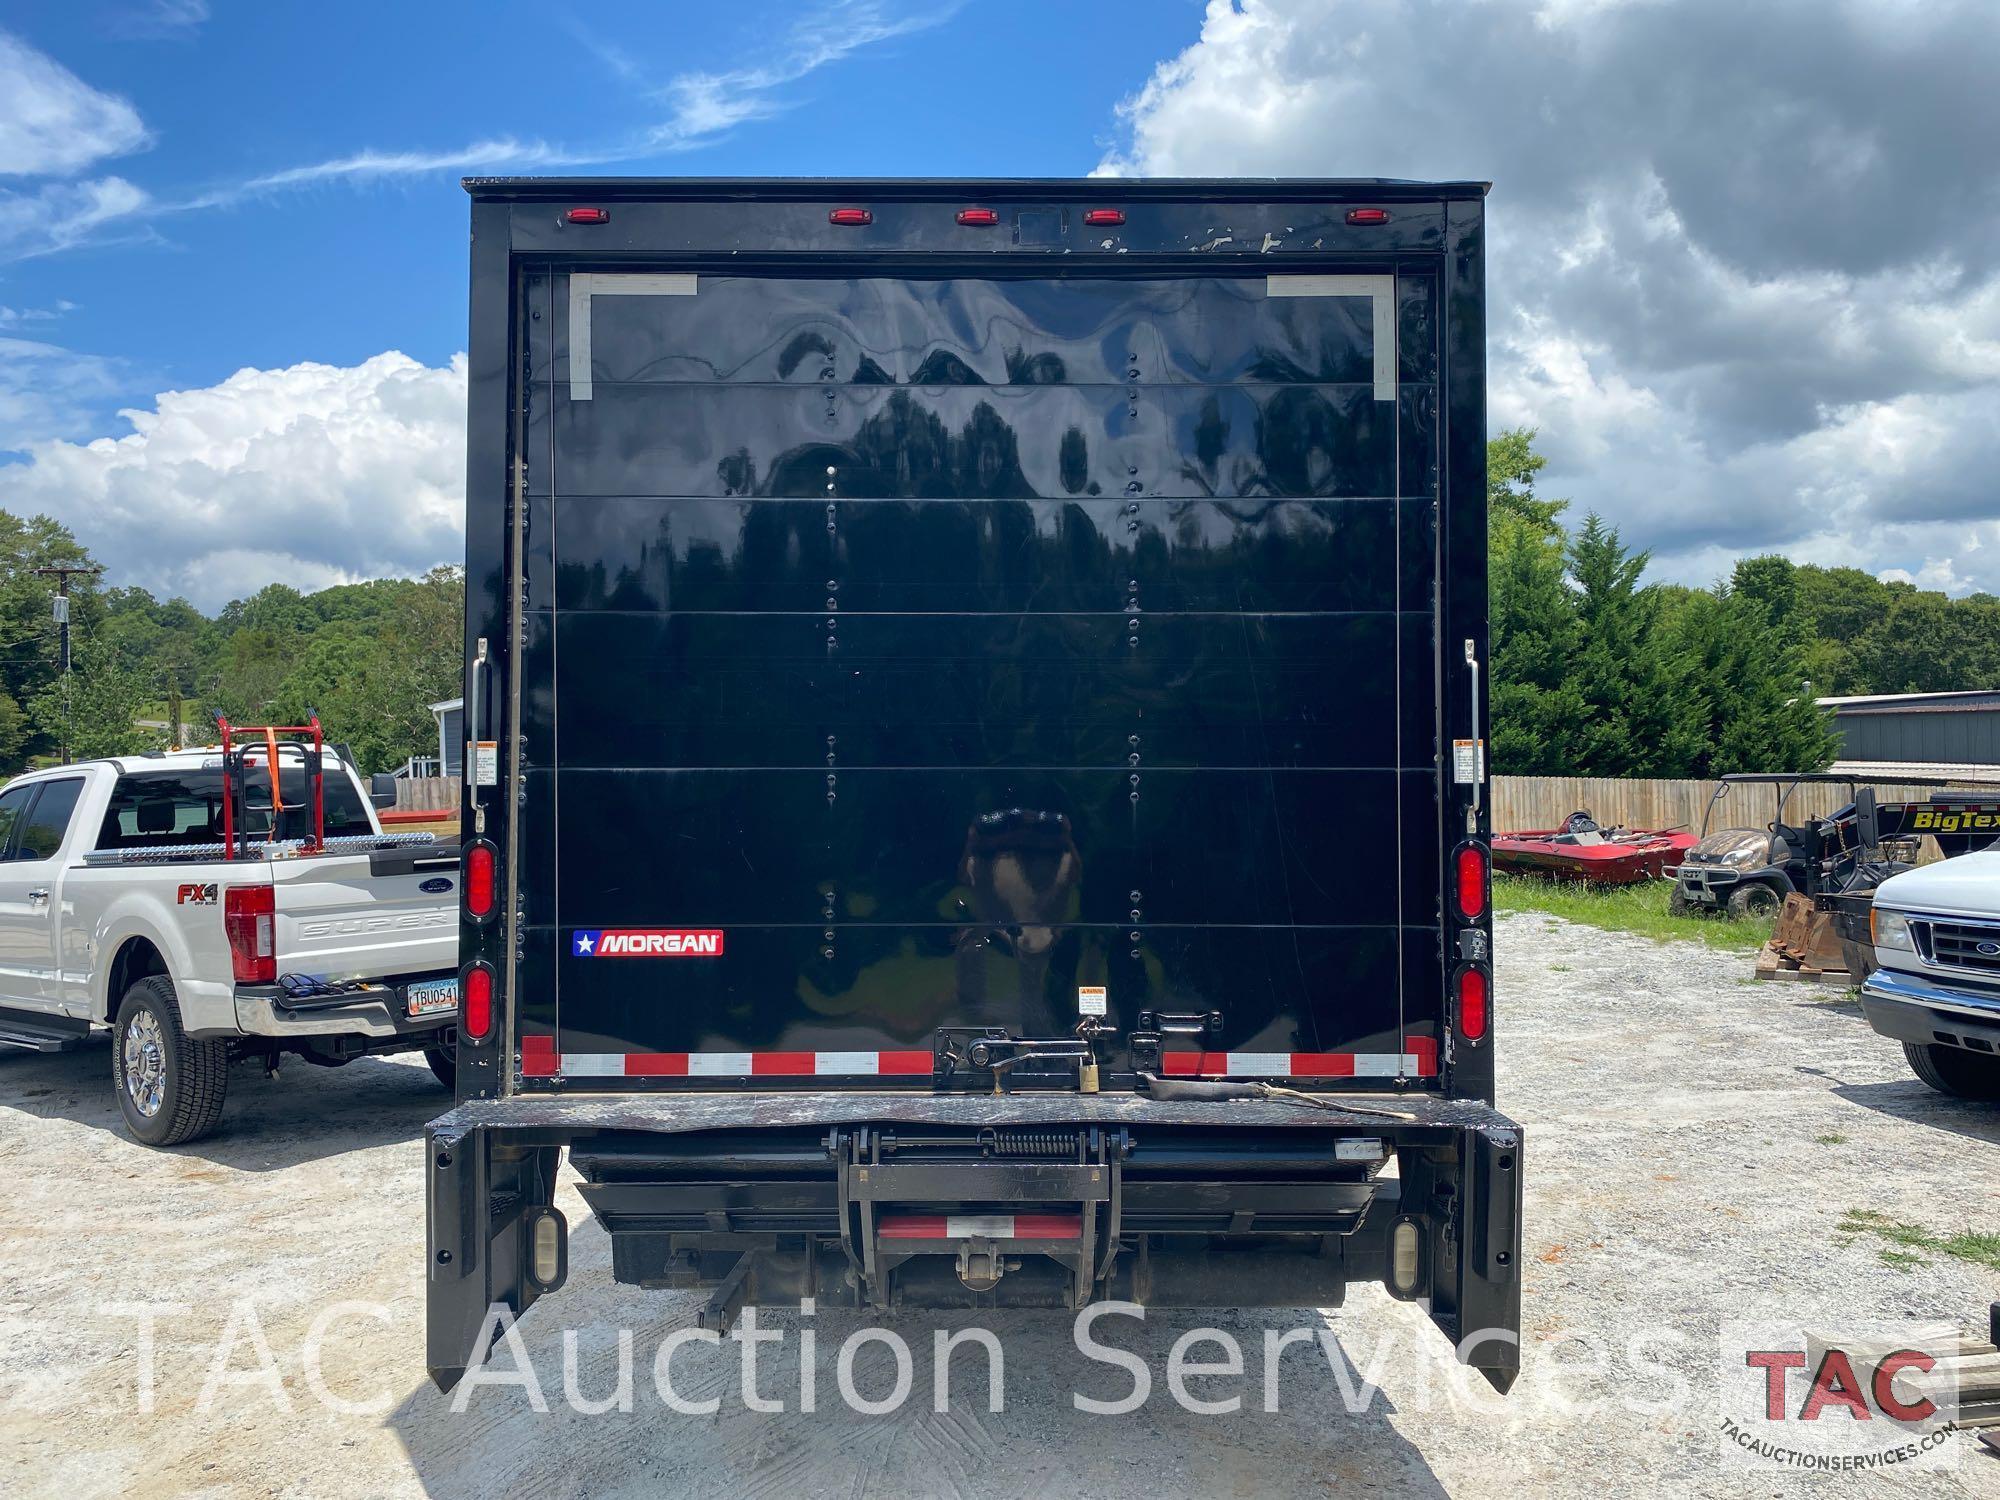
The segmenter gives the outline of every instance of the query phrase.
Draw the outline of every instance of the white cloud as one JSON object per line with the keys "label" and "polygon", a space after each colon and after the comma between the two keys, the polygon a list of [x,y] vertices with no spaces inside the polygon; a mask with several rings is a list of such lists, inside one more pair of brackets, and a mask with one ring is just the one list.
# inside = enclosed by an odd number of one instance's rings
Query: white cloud
{"label": "white cloud", "polygon": [[[515,172],[618,162],[709,146],[742,124],[779,115],[801,102],[784,89],[864,48],[944,23],[957,11],[955,1],[900,15],[878,0],[833,0],[802,15],[775,45],[759,46],[769,60],[749,67],[719,71],[692,71],[674,75],[647,96],[667,107],[666,117],[625,139],[571,146],[499,136],[441,150],[366,150],[264,174],[195,198],[181,208],[224,206],[252,194],[340,181],[360,183],[439,173],[503,169]],[[605,42],[572,19],[565,24],[579,42],[626,84],[643,84],[649,67],[627,50]]]}
{"label": "white cloud", "polygon": [[670,115],[647,132],[646,143],[653,149],[683,150],[710,143],[741,123],[773,116],[798,103],[778,91],[866,47],[944,23],[957,11],[956,3],[936,4],[927,9],[899,15],[876,0],[837,0],[800,18],[766,63],[722,72],[688,72],[670,79],[657,96],[672,109]]}
{"label": "white cloud", "polygon": [[1098,168],[1105,173],[1488,178],[1492,421],[1537,426],[1552,461],[1546,487],[1604,513],[1655,555],[1659,574],[1705,582],[1749,550],[1908,572],[1959,590],[2000,582],[2000,524],[2000,175],[1984,143],[2000,135],[2000,92],[1990,88],[1990,60],[2000,53],[2000,8],[1977,0],[1943,0],[1890,15],[1866,0],[1632,0],[1493,0],[1473,6],[1426,0],[1210,0],[1197,42],[1162,65],[1119,113],[1121,136]]}
{"label": "white cloud", "polygon": [[7,31],[0,31],[0,175],[29,176],[70,175],[103,158],[129,153],[148,144],[148,133],[136,110],[124,99],[92,88],[60,64]]}
{"label": "white cloud", "polygon": [[0,469],[0,507],[19,514],[46,512],[68,524],[117,580],[187,597],[209,609],[276,579],[310,588],[353,579],[414,574],[462,556],[465,375],[463,356],[435,369],[390,351],[349,368],[306,363],[275,370],[244,369],[212,388],[161,393],[151,408],[121,413],[133,430],[121,438],[29,442],[24,462]]}
{"label": "white cloud", "polygon": [[574,164],[583,159],[543,143],[501,138],[480,141],[452,150],[386,152],[366,149],[346,156],[278,171],[248,180],[238,188],[210,196],[194,206],[207,206],[262,191],[336,180],[362,181],[445,172],[465,172],[502,165],[517,170]]}
{"label": "white cloud", "polygon": [[190,36],[209,19],[210,9],[207,0],[142,0],[144,2],[108,16],[106,25],[113,34],[128,40],[177,40]]}
{"label": "white cloud", "polygon": [[45,185],[36,192],[0,193],[0,261],[22,260],[59,252],[87,242],[155,237],[144,218],[156,207],[144,191],[123,178],[112,176],[101,179]]}
{"label": "white cloud", "polygon": [[[52,344],[0,334],[0,454],[17,450],[31,439],[84,432],[94,411],[119,392],[122,372],[116,361],[75,353]],[[0,308],[0,330],[60,315],[56,310]]]}

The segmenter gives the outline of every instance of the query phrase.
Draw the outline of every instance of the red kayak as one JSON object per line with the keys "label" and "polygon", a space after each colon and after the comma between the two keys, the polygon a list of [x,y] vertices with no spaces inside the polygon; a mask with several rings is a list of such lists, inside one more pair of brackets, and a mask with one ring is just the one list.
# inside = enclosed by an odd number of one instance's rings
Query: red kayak
{"label": "red kayak", "polygon": [[1681,863],[1681,856],[1699,840],[1688,830],[1657,831],[1599,827],[1586,813],[1573,814],[1560,829],[1494,834],[1491,843],[1493,868],[1514,874],[1537,874],[1598,884],[1632,884],[1663,877],[1666,869]]}

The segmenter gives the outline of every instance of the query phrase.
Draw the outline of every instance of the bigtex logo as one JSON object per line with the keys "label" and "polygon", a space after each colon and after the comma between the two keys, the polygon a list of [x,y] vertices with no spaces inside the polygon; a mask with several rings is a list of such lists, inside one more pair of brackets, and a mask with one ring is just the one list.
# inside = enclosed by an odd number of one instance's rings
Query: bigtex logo
{"label": "bigtex logo", "polygon": [[579,958],[639,958],[693,956],[721,956],[724,951],[724,932],[719,930],[655,929],[579,929],[572,932],[572,955]]}
{"label": "bigtex logo", "polygon": [[1913,831],[1950,834],[1964,832],[1985,832],[2000,831],[2000,813],[1983,810],[1970,810],[1949,812],[1927,809],[1914,812],[1909,825]]}

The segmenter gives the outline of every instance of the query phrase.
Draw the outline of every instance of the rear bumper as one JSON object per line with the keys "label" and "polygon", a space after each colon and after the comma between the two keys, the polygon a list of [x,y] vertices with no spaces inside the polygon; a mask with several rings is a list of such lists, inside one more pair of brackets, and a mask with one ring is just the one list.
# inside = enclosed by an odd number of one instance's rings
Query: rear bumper
{"label": "rear bumper", "polygon": [[329,997],[300,1000],[274,986],[237,986],[233,993],[233,1024],[190,1028],[190,1035],[199,1039],[239,1037],[292,1038],[363,1037],[377,1042],[402,1037],[417,1038],[456,1024],[455,1009],[413,1017],[407,1014],[406,985],[413,980],[454,977],[451,971],[433,975],[418,975],[387,982],[389,989],[355,998]]}
{"label": "rear bumper", "polygon": [[860,1308],[1072,1308],[1103,1298],[1162,1307],[1337,1306],[1351,1282],[1380,1282],[1405,1299],[1423,1300],[1462,1358],[1505,1391],[1519,1369],[1522,1131],[1479,1102],[1404,1095],[1354,1096],[1353,1103],[1402,1118],[1270,1101],[1160,1101],[1133,1095],[1019,1094],[1002,1096],[840,1092],[541,1098],[464,1104],[429,1127],[428,1366],[441,1385],[453,1384],[475,1358],[491,1305],[521,1313],[565,1274],[537,1277],[536,1228],[549,1243],[555,1169],[567,1149],[590,1207],[612,1237],[614,1278],[645,1287],[713,1290],[704,1321],[725,1324],[741,1306],[799,1302]]}
{"label": "rear bumper", "polygon": [[1954,1046],[1991,1055],[2000,1053],[2000,992],[1958,986],[1903,971],[1879,967],[1869,976],[1861,991],[1863,1013],[1875,1031],[1892,1039],[1910,1043]]}

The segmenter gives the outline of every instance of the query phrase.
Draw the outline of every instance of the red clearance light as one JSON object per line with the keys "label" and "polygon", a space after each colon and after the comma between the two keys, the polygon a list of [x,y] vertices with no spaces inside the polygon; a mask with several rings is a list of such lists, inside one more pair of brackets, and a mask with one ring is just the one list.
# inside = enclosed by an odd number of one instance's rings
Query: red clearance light
{"label": "red clearance light", "polygon": [[591,207],[577,207],[567,211],[565,217],[568,223],[582,225],[595,225],[608,223],[611,217],[607,209]]}
{"label": "red clearance light", "polygon": [[1390,222],[1391,215],[1385,210],[1378,208],[1356,208],[1349,211],[1346,216],[1346,222],[1353,225],[1381,225]]}
{"label": "red clearance light", "polygon": [[475,1043],[486,1041],[491,1034],[493,1022],[492,1002],[494,971],[485,963],[474,963],[465,969],[461,984],[459,1031],[461,1036]]}
{"label": "red clearance light", "polygon": [[1457,984],[1458,1025],[1460,1034],[1467,1042],[1477,1043],[1487,1035],[1489,1020],[1489,980],[1485,970],[1469,967],[1460,971]]}
{"label": "red clearance light", "polygon": [[231,955],[233,975],[236,982],[248,984],[268,984],[276,982],[275,935],[275,887],[267,884],[227,888],[224,894],[224,927]]}
{"label": "red clearance light", "polygon": [[836,208],[829,213],[829,222],[837,226],[866,226],[872,223],[872,212],[862,208]]}
{"label": "red clearance light", "polygon": [[1467,920],[1476,920],[1484,914],[1486,906],[1486,858],[1484,850],[1476,844],[1467,844],[1460,847],[1456,856],[1456,898],[1461,916]]}
{"label": "red clearance light", "polygon": [[999,221],[998,212],[989,208],[965,208],[956,213],[956,221],[959,225],[983,227],[996,225]]}
{"label": "red clearance light", "polygon": [[495,890],[495,853],[492,845],[484,842],[475,842],[466,847],[463,859],[463,885],[468,913],[477,920],[487,918],[493,913]]}
{"label": "red clearance light", "polygon": [[1123,210],[1101,208],[1088,210],[1083,215],[1083,223],[1088,226],[1114,226],[1123,225],[1126,221],[1126,216]]}

